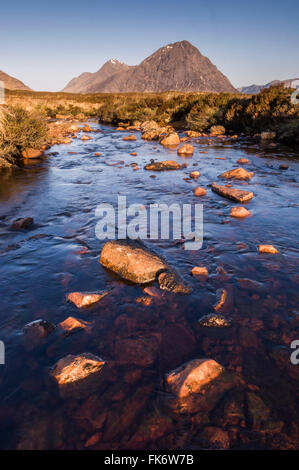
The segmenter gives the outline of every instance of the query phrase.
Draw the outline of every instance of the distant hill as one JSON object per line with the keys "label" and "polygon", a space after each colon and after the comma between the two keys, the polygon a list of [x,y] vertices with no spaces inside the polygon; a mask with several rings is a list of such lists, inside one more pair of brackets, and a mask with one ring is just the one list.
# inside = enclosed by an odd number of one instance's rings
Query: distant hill
{"label": "distant hill", "polygon": [[13,77],[12,77],[0,70],[0,81],[4,82],[4,86],[6,89],[13,90],[25,90],[30,91],[31,89],[22,82],[19,80]]}
{"label": "distant hill", "polygon": [[187,41],[181,41],[162,47],[136,66],[129,66],[114,59],[107,62],[95,73],[84,73],[70,81],[62,91],[78,93],[96,93],[105,92],[109,93],[126,92],[159,92],[175,90],[180,91],[186,91],[235,92],[236,91],[226,76],[224,76],[210,60],[202,55],[199,50]]}
{"label": "distant hill", "polygon": [[238,89],[241,93],[250,94],[255,94],[259,93],[262,89],[268,88],[271,86],[277,85],[281,83],[283,83],[286,88],[295,88],[299,86],[299,78],[294,78],[296,79],[289,79],[281,81],[279,80],[274,80],[264,85],[252,85],[244,87],[238,88]]}

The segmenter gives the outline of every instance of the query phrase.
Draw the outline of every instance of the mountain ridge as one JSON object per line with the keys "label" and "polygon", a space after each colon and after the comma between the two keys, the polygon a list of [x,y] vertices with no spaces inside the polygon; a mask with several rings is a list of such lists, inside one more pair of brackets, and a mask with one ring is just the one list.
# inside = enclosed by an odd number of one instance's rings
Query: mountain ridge
{"label": "mountain ridge", "polygon": [[262,89],[268,88],[271,86],[280,85],[278,84],[283,83],[286,88],[291,87],[289,88],[294,88],[299,87],[299,78],[293,78],[295,79],[278,80],[274,80],[264,85],[257,85],[255,84],[243,87],[236,88],[239,92],[246,94],[255,94],[259,93]]}
{"label": "mountain ridge", "polygon": [[0,81],[4,82],[4,86],[6,89],[13,90],[24,90],[31,91],[31,89],[18,79],[9,75],[1,70],[0,71]]}

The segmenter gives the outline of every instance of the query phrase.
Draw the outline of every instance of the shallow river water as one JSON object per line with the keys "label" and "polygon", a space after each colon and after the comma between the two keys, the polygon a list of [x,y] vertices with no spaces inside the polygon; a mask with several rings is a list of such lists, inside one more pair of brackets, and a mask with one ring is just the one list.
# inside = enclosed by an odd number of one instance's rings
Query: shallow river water
{"label": "shallow river water", "polygon": [[[123,449],[146,448],[157,449],[238,448],[299,448],[299,365],[290,364],[291,342],[299,338],[298,209],[299,151],[242,141],[230,142],[217,139],[194,141],[194,157],[184,158],[154,142],[144,142],[136,132],[137,142],[121,140],[128,133],[95,124],[102,132],[92,135],[92,140],[84,142],[77,138],[69,145],[54,146],[48,152],[56,154],[13,174],[0,174],[0,287],[1,297],[0,320],[0,339],[5,345],[5,365],[0,365],[0,447],[26,449]],[[94,235],[97,222],[96,207],[102,203],[117,205],[117,195],[126,195],[128,204],[137,203],[146,207],[153,203],[203,204],[204,235],[202,249],[188,252],[180,240],[148,240],[148,245],[168,260],[193,287],[192,293],[184,296],[163,292],[157,297],[149,297],[141,287],[124,282],[101,266],[98,261],[103,243]],[[208,413],[179,416],[168,408],[164,383],[165,374],[190,359],[212,357],[235,376],[235,384]],[[64,355],[91,352],[113,365],[106,387],[86,398],[61,399],[48,384],[48,369]],[[246,206],[253,215],[243,220],[230,218],[230,208],[237,205],[212,192],[209,185],[223,172],[238,166],[237,161],[241,156],[251,161],[243,167],[255,174],[249,183],[232,182],[234,187],[253,191],[254,197]],[[54,332],[37,347],[27,344],[21,332],[25,323],[41,318],[57,324],[70,316],[86,321],[87,328],[65,338]],[[230,300],[225,312],[233,320],[228,329],[200,328],[197,321],[200,317],[213,311],[217,289],[226,288]],[[78,309],[66,300],[67,294],[74,291],[95,292],[101,290],[111,292],[98,303],[87,309]],[[171,159],[189,165],[179,171],[153,172],[143,169],[151,159],[164,160]],[[29,230],[13,231],[9,226],[17,217],[34,217],[34,224]],[[273,244],[280,252],[276,255],[258,255],[258,244]],[[193,266],[206,266],[210,276],[201,280],[190,275]],[[193,189],[198,185],[207,189],[207,194],[199,199],[193,195]],[[197,181],[187,178],[194,169],[202,174]],[[288,165],[288,169],[279,169],[281,164]],[[131,164],[138,163],[138,172]],[[212,439],[218,431],[219,439]]]}

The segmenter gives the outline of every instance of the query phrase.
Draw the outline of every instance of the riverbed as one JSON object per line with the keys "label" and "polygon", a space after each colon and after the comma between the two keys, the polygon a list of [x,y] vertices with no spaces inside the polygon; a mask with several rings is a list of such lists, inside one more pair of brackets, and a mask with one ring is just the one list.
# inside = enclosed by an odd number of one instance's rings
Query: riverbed
{"label": "riverbed", "polygon": [[[298,288],[298,242],[299,150],[258,142],[212,138],[190,139],[195,155],[187,158],[178,157],[176,149],[165,148],[157,142],[145,142],[136,131],[137,141],[122,141],[128,132],[96,124],[91,125],[102,132],[92,134],[90,141],[73,140],[71,144],[52,147],[43,161],[28,164],[23,170],[0,174],[0,288],[1,292],[0,339],[5,345],[5,365],[0,365],[0,420],[0,447],[6,449],[132,449],[137,448],[194,449],[218,446],[226,448],[299,448],[299,365],[290,364],[291,343],[299,338]],[[127,196],[127,205],[138,204],[146,208],[155,203],[203,204],[203,247],[196,251],[185,250],[183,240],[147,240],[147,244],[168,261],[192,287],[192,293],[182,296],[162,291],[160,295],[152,296],[144,292],[142,287],[124,281],[102,267],[98,260],[104,241],[96,237],[97,205],[107,203],[117,207],[117,196]],[[236,383],[204,417],[173,414],[165,402],[164,375],[189,360],[206,357],[214,359],[234,375]],[[91,352],[113,365],[107,387],[87,398],[60,399],[48,384],[48,369],[64,355]],[[251,216],[241,220],[230,217],[230,209],[237,204],[212,192],[210,186],[221,173],[240,166],[255,174],[249,182],[230,182],[235,187],[254,192],[254,197],[245,207],[251,211]],[[86,322],[87,327],[69,336],[50,335],[36,348],[26,344],[22,331],[25,324],[41,318],[56,325],[71,316]],[[233,321],[230,329],[200,328],[197,319],[214,311],[217,290],[224,288],[229,293],[230,301],[225,312]],[[110,291],[101,301],[87,309],[80,309],[66,300],[67,294],[75,291],[87,292]],[[143,168],[151,159],[176,161],[187,165],[179,171],[150,172]],[[34,217],[34,223],[28,230],[14,231],[9,226],[19,217]],[[260,255],[257,247],[261,244],[273,244],[279,253],[274,255]],[[190,275],[194,266],[206,267],[209,274],[202,280]],[[207,194],[199,198],[192,194],[197,185],[207,189]],[[217,442],[211,438],[209,428],[221,434]],[[189,179],[190,171],[201,172],[198,180]],[[241,157],[250,162],[241,166],[236,163]]]}

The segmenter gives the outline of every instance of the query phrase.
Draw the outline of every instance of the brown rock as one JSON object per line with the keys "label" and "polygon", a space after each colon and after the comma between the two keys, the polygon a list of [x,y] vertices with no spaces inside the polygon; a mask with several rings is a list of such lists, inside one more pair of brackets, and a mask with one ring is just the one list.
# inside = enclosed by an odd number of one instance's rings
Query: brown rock
{"label": "brown rock", "polygon": [[213,359],[194,359],[184,364],[166,375],[165,379],[166,383],[166,390],[175,396],[172,405],[177,411],[185,413],[206,412],[212,410],[225,391],[232,387],[232,382],[227,375],[224,368]]}
{"label": "brown rock", "polygon": [[108,294],[108,292],[100,293],[88,293],[75,292],[68,294],[67,299],[75,304],[78,308],[87,307],[97,302],[102,298]]}
{"label": "brown rock", "polygon": [[156,162],[152,162],[144,167],[147,170],[156,171],[175,170],[181,169],[182,167],[180,164],[175,161],[169,160],[164,160],[166,161]]}
{"label": "brown rock", "polygon": [[137,156],[137,152],[131,152],[130,155],[135,156]]}
{"label": "brown rock", "polygon": [[97,156],[101,156],[101,153],[97,152],[93,155]]}
{"label": "brown rock", "polygon": [[166,146],[170,146],[170,147],[174,146],[178,146],[180,143],[180,139],[177,133],[173,132],[174,133],[171,133],[162,138],[161,142],[160,140],[161,145]]}
{"label": "brown rock", "polygon": [[204,277],[208,276],[208,271],[206,267],[194,267],[192,270],[192,275],[196,277],[197,276],[206,276]]}
{"label": "brown rock", "polygon": [[42,157],[43,156],[43,152],[39,150],[30,148],[28,148],[23,151],[22,150],[22,154],[23,158],[30,159],[37,159]]}
{"label": "brown rock", "polygon": [[231,208],[230,216],[232,217],[239,218],[243,218],[247,217],[251,215],[251,212],[244,207],[240,206],[236,206]]}
{"label": "brown rock", "polygon": [[217,135],[221,135],[225,134],[225,128],[223,126],[219,125],[215,125],[210,128],[210,135],[214,136]]}
{"label": "brown rock", "polygon": [[193,146],[189,144],[186,144],[182,146],[177,150],[178,155],[183,156],[192,156],[194,152],[194,148]]}
{"label": "brown rock", "polygon": [[200,132],[194,131],[188,130],[190,131],[186,131],[187,136],[191,138],[197,138],[201,136],[202,134]]}
{"label": "brown rock", "polygon": [[280,252],[272,245],[259,245],[258,248],[259,253],[262,254],[276,254]]}
{"label": "brown rock", "polygon": [[249,172],[246,170],[242,168],[237,168],[228,171],[218,176],[219,178],[232,179],[245,180],[249,180],[253,177],[254,173],[253,172]]}
{"label": "brown rock", "polygon": [[198,171],[194,171],[190,173],[190,177],[193,179],[197,179],[200,175],[200,172]]}
{"label": "brown rock", "polygon": [[58,325],[62,331],[63,335],[67,336],[78,331],[86,328],[86,323],[82,322],[82,321],[70,316]]}
{"label": "brown rock", "polygon": [[240,164],[246,164],[250,163],[250,160],[249,160],[245,158],[241,158],[237,160],[237,163]]}
{"label": "brown rock", "polygon": [[199,187],[196,187],[193,192],[194,192],[194,195],[197,196],[201,196],[206,195],[207,191],[203,188]]}
{"label": "brown rock", "polygon": [[136,283],[147,283],[155,280],[158,272],[166,269],[167,265],[161,258],[138,242],[118,240],[120,241],[110,241],[105,244],[102,250],[99,262],[105,267],[115,272],[123,278]]}
{"label": "brown rock", "polygon": [[136,136],[132,134],[133,135],[127,136],[126,136],[121,140],[126,141],[135,141],[137,140]]}
{"label": "brown rock", "polygon": [[132,365],[144,368],[148,367],[154,363],[157,357],[158,351],[158,342],[156,336],[151,336],[144,338],[132,338],[118,339],[115,343],[115,355],[117,363],[121,365]]}
{"label": "brown rock", "polygon": [[210,427],[205,427],[203,431],[200,435],[201,444],[204,448],[216,450],[225,450],[230,448],[230,441],[228,432],[217,427],[209,426]]}
{"label": "brown rock", "polygon": [[74,397],[81,398],[94,392],[97,388],[102,378],[103,370],[105,363],[101,358],[89,353],[83,353],[79,355],[69,355],[59,360],[50,371],[50,374],[58,386],[59,392],[62,398]]}
{"label": "brown rock", "polygon": [[56,326],[47,321],[40,319],[33,321],[25,325],[23,329],[23,334],[27,337],[25,338],[31,340],[29,341],[34,341],[46,338],[49,335],[54,331],[55,327]]}
{"label": "brown rock", "polygon": [[211,187],[212,191],[228,199],[238,202],[243,203],[248,201],[252,199],[253,197],[253,193],[248,191],[241,190],[229,187],[221,186],[214,182]]}
{"label": "brown rock", "polygon": [[20,218],[14,221],[11,226],[10,228],[14,230],[25,229],[27,229],[33,224],[34,220],[34,219],[30,217],[25,217],[27,218]]}
{"label": "brown rock", "polygon": [[92,131],[91,127],[87,124],[88,125],[85,125],[82,129],[83,132],[91,132]]}
{"label": "brown rock", "polygon": [[83,135],[81,138],[82,142],[83,141],[91,140],[91,137],[86,135]]}

